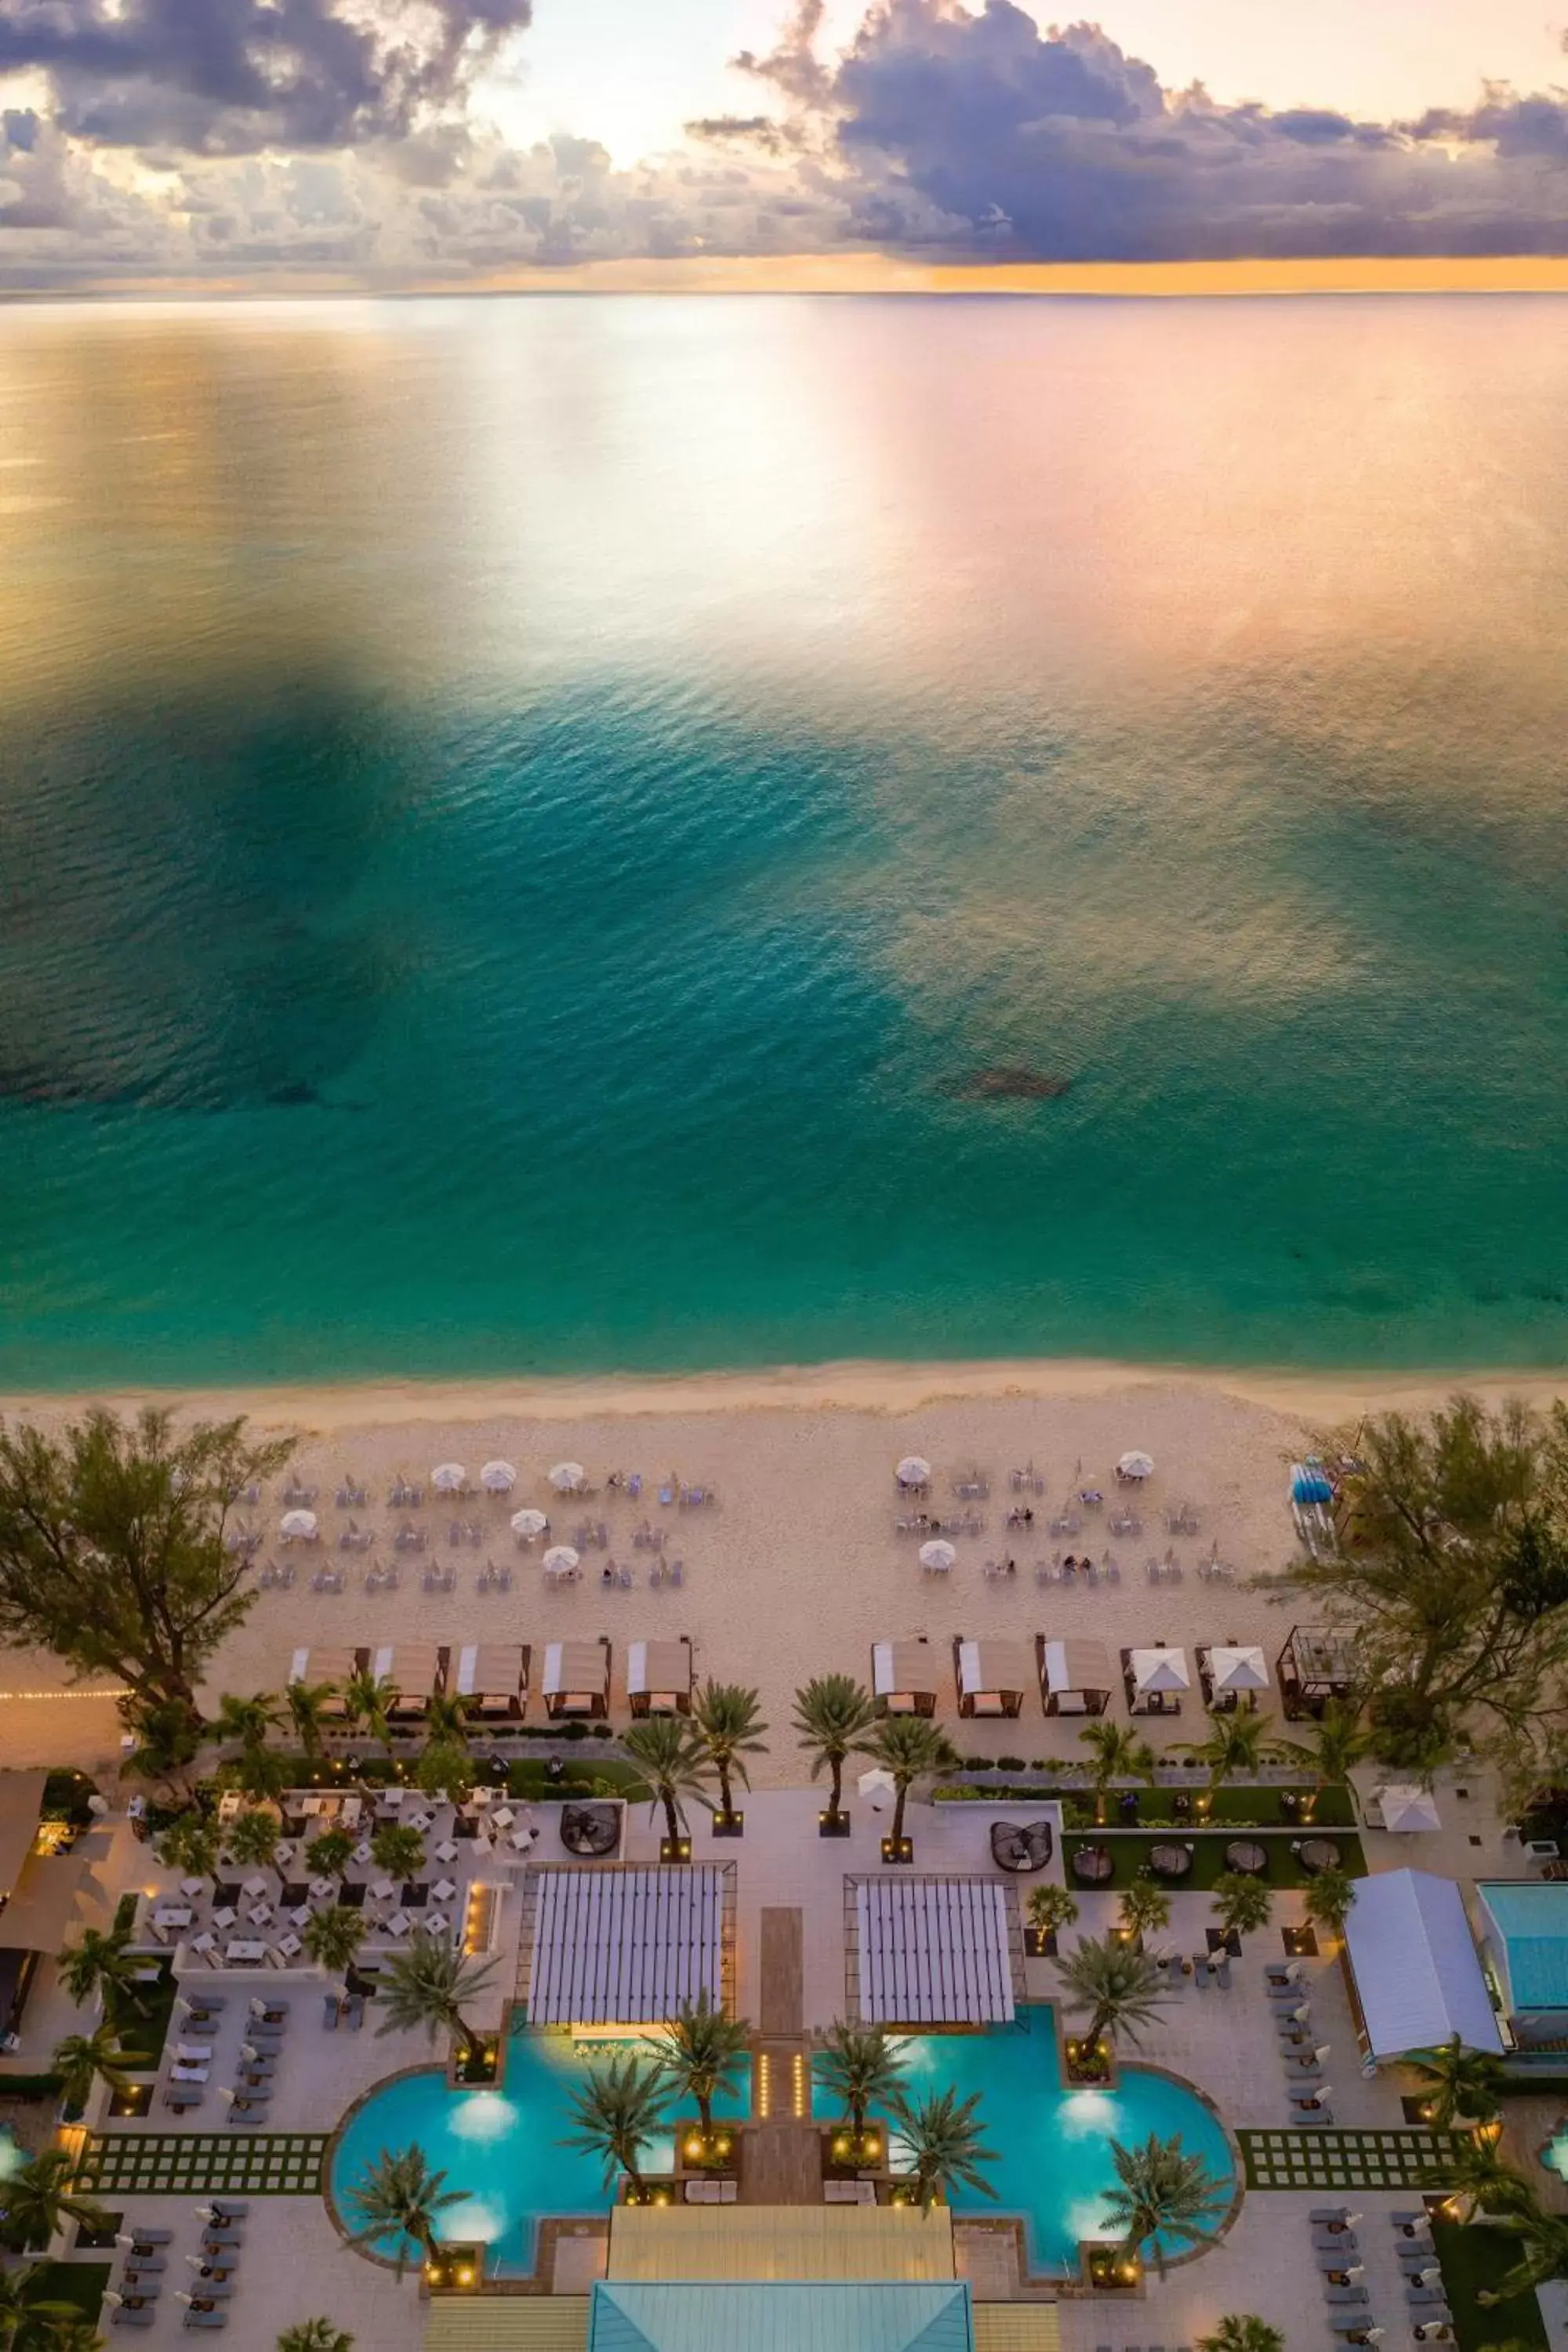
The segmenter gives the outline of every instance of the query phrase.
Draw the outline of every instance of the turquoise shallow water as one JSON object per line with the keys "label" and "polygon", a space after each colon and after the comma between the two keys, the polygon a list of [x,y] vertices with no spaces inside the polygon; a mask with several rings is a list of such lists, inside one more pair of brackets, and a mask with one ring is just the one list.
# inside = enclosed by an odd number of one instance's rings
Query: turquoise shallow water
{"label": "turquoise shallow water", "polygon": [[[703,1367],[834,1358],[1082,1353],[1211,1362],[1456,1366],[1568,1362],[1567,958],[1568,305],[1365,299],[1291,304],[555,301],[8,312],[0,330],[0,1385]],[[1048,1096],[976,1097],[998,1067],[1052,1083]]]}

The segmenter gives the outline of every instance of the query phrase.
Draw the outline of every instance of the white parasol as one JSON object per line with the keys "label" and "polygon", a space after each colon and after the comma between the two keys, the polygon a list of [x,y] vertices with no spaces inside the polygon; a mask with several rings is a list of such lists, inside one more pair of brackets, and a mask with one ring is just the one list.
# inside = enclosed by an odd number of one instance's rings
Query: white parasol
{"label": "white parasol", "polygon": [[1252,1645],[1214,1645],[1210,1651],[1210,1669],[1215,1693],[1239,1693],[1261,1691],[1268,1688],[1268,1675],[1262,1648]]}
{"label": "white parasol", "polygon": [[542,1565],[546,1571],[552,1573],[566,1573],[575,1570],[579,1566],[579,1554],[573,1547],[563,1545],[552,1547],[543,1556]]}
{"label": "white parasol", "polygon": [[1144,1452],[1135,1450],[1123,1454],[1117,1465],[1117,1475],[1122,1479],[1140,1480],[1148,1479],[1153,1473],[1155,1465],[1152,1457]]}
{"label": "white parasol", "polygon": [[897,1784],[893,1775],[884,1768],[877,1767],[860,1772],[857,1784],[860,1795],[868,1801],[874,1812],[882,1811],[889,1800],[896,1799]]}
{"label": "white parasol", "polygon": [[950,1570],[955,1563],[957,1554],[952,1545],[943,1539],[934,1539],[921,1546],[919,1556],[921,1565],[934,1570]]}
{"label": "white parasol", "polygon": [[467,1486],[467,1468],[460,1463],[447,1462],[437,1465],[431,1475],[431,1483],[435,1492],[446,1494],[461,1492]]}
{"label": "white parasol", "polygon": [[582,1465],[573,1462],[563,1462],[553,1466],[549,1473],[549,1482],[557,1492],[569,1493],[582,1490],[586,1486],[586,1472]]}
{"label": "white parasol", "polygon": [[500,1495],[510,1493],[516,1483],[517,1474],[515,1467],[510,1463],[499,1459],[487,1462],[480,1471],[480,1484],[487,1492]]}
{"label": "white parasol", "polygon": [[523,1508],[511,1516],[510,1528],[520,1538],[534,1538],[547,1531],[550,1523],[546,1514],[535,1508]]}
{"label": "white parasol", "polygon": [[1442,1826],[1432,1791],[1413,1784],[1389,1784],[1374,1793],[1381,1811],[1383,1828],[1388,1832],[1401,1833],[1435,1831]]}
{"label": "white parasol", "polygon": [[931,1464],[921,1457],[911,1455],[903,1458],[897,1465],[896,1477],[900,1486],[920,1486],[929,1483],[931,1475]]}
{"label": "white parasol", "polygon": [[279,1523],[279,1532],[284,1538],[310,1539],[315,1537],[320,1529],[316,1513],[306,1509],[295,1509],[284,1513]]}
{"label": "white parasol", "polygon": [[1191,1681],[1184,1653],[1181,1648],[1133,1648],[1130,1654],[1135,1687],[1140,1696],[1154,1692],[1182,1692],[1191,1690]]}

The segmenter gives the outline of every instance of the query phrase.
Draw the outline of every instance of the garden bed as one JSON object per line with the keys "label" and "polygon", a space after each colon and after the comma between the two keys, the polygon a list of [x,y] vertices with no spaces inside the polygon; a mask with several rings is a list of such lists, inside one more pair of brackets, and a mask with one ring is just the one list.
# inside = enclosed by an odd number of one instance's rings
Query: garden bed
{"label": "garden bed", "polygon": [[[1109,1828],[1089,1833],[1068,1834],[1062,1838],[1065,1884],[1076,1895],[1120,1891],[1153,1875],[1146,1867],[1153,1846],[1170,1842],[1169,1838]],[[1181,1825],[1181,1839],[1194,1848],[1190,1874],[1180,1881],[1163,1882],[1171,1893],[1212,1890],[1215,1879],[1226,1871],[1226,1852],[1236,1824],[1229,1823],[1204,1830],[1191,1824]],[[1277,1890],[1299,1889],[1311,1883],[1284,1836],[1265,1840],[1269,1866],[1258,1882]],[[1111,1855],[1112,1876],[1092,1886],[1083,1886],[1074,1876],[1072,1856],[1084,1845],[1100,1845]],[[1342,1867],[1352,1877],[1366,1874],[1365,1858],[1358,1839],[1339,1834],[1335,1842],[1340,1845]]]}
{"label": "garden bed", "polygon": [[171,1962],[163,1962],[157,1977],[136,1987],[140,2005],[111,1986],[104,1989],[104,2020],[121,2042],[127,2068],[132,2072],[155,2072],[161,2059],[169,2031],[177,1987]]}
{"label": "garden bed", "polygon": [[1484,2347],[1511,2344],[1546,2347],[1550,2341],[1533,2290],[1489,2307],[1477,2304],[1477,2290],[1491,2290],[1521,2257],[1520,2241],[1480,2223],[1469,2225],[1433,2221],[1433,2238],[1453,2315],[1455,2337],[1465,2352],[1484,2352]]}

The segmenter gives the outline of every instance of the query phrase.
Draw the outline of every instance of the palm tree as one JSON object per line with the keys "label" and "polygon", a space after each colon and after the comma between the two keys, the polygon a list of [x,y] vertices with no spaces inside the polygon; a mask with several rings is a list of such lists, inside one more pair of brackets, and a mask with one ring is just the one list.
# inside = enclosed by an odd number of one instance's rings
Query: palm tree
{"label": "palm tree", "polygon": [[879,1722],[873,1733],[859,1743],[860,1749],[892,1776],[896,1790],[895,1807],[889,1843],[896,1848],[903,1838],[906,1801],[912,1782],[922,1776],[955,1769],[962,1759],[945,1735],[930,1718],[909,1716],[886,1717]]}
{"label": "palm tree", "polygon": [[151,1701],[136,1699],[122,1704],[122,1715],[136,1743],[121,1768],[126,1775],[147,1780],[163,1790],[174,1802],[187,1802],[190,1796],[189,1773],[198,1756],[203,1730],[201,1720],[188,1705],[181,1701]]}
{"label": "palm tree", "polygon": [[68,2219],[96,2234],[106,2233],[112,2225],[101,2209],[86,2197],[75,2193],[76,2159],[63,2149],[52,2148],[36,2156],[0,2182],[0,2242],[16,2252],[34,2244],[46,2244]]}
{"label": "palm tree", "polygon": [[1419,2077],[1423,2089],[1425,2119],[1437,2129],[1447,2129],[1455,2125],[1489,2121],[1498,2113],[1507,2076],[1499,2058],[1464,2046],[1457,2031],[1444,2045],[1410,2052],[1405,2061]]}
{"label": "palm tree", "polygon": [[293,1727],[306,1758],[314,1763],[322,1752],[324,1731],[329,1722],[339,1718],[330,1717],[327,1704],[339,1696],[338,1686],[329,1679],[313,1685],[297,1681],[289,1683],[283,1694]]}
{"label": "palm tree", "polygon": [[667,2028],[658,2062],[678,2095],[690,2097],[697,2105],[703,2140],[710,2140],[713,2134],[712,2098],[732,2085],[749,2047],[751,2030],[748,2021],[728,2018],[721,2006],[711,2005],[704,1990],[695,2004],[683,2004]]}
{"label": "palm tree", "polygon": [[1462,2137],[1448,2155],[1416,2177],[1418,2187],[1444,2191],[1466,2204],[1470,2221],[1484,2213],[1489,2217],[1510,2211],[1529,2211],[1535,2204],[1534,2191],[1528,2179],[1500,2159],[1496,2139],[1490,2134]]}
{"label": "palm tree", "polygon": [[432,1744],[466,1748],[468,1742],[468,1719],[470,1702],[456,1691],[432,1693],[426,1702],[425,1721],[428,1741]]}
{"label": "palm tree", "polygon": [[102,1931],[85,1927],[77,1942],[65,1948],[56,1960],[60,1982],[70,2000],[79,2007],[96,1997],[110,1993],[136,2008],[145,2008],[145,1996],[137,1974],[142,1964],[128,1953],[129,1931],[117,1928]]}
{"label": "palm tree", "polygon": [[639,2201],[647,2194],[638,2162],[643,2148],[665,2122],[665,2076],[658,2061],[613,2058],[605,2065],[589,2067],[584,2084],[570,2094],[573,2116],[580,2129],[561,2144],[602,2156],[607,2181],[613,2180],[616,2168],[626,2173]]}
{"label": "palm tree", "polygon": [[37,2352],[105,2352],[105,2339],[81,2311],[74,2307],[47,2325],[46,2331],[36,2338],[29,2336],[16,2352],[28,2352],[36,2340]]}
{"label": "palm tree", "polygon": [[345,2193],[352,2218],[360,2224],[349,2242],[354,2248],[396,2236],[395,2274],[402,2279],[411,2242],[424,2263],[434,2260],[437,2218],[444,2210],[468,2198],[468,2190],[444,2190],[445,2170],[431,2171],[423,2150],[415,2143],[398,2152],[383,2151],[369,2171]]}
{"label": "palm tree", "polygon": [[1030,1891],[1026,1906],[1028,1926],[1043,1937],[1076,1922],[1079,1916],[1079,1905],[1065,1886],[1047,1884],[1038,1885]]}
{"label": "palm tree", "polygon": [[640,1769],[653,1805],[664,1808],[667,1837],[673,1847],[687,1826],[682,1801],[688,1795],[705,1797],[705,1784],[711,1773],[710,1757],[704,1742],[687,1722],[678,1717],[651,1717],[632,1724],[622,1738],[622,1750]]}
{"label": "palm tree", "polygon": [[693,1702],[692,1719],[719,1780],[721,1815],[733,1819],[731,1773],[749,1790],[749,1772],[744,1758],[751,1753],[765,1753],[766,1723],[761,1719],[759,1692],[736,1684],[718,1684],[710,1679],[698,1690]]}
{"label": "palm tree", "polygon": [[51,2071],[60,2077],[62,2097],[67,2106],[79,2114],[86,2105],[97,2079],[100,2076],[112,2091],[129,2090],[132,2079],[125,2070],[125,2055],[116,2032],[105,2023],[90,2034],[73,2034],[61,2039],[51,2054]]}
{"label": "palm tree", "polygon": [[366,1929],[363,1913],[352,1907],[334,1906],[315,1911],[302,1930],[302,1944],[311,1962],[330,1973],[347,1969],[355,1959]]}
{"label": "palm tree", "polygon": [[353,1727],[363,1727],[369,1737],[385,1745],[390,1737],[390,1710],[399,1698],[398,1685],[389,1677],[378,1677],[367,1669],[360,1669],[343,1685],[342,1694],[344,1719]]}
{"label": "palm tree", "polygon": [[1568,2276],[1568,2218],[1545,2212],[1531,2194],[1529,2205],[1500,2215],[1489,2214],[1489,2224],[1520,2241],[1520,2260],[1489,2289],[1477,2289],[1475,2301],[1488,2307],[1529,2293],[1542,2285]]}
{"label": "palm tree", "polygon": [[277,1694],[263,1692],[247,1699],[226,1693],[220,1699],[218,1710],[209,1728],[219,1744],[250,1748],[263,1748],[271,1731],[280,1727],[287,1718],[285,1710]]}
{"label": "palm tree", "polygon": [[251,1807],[240,1813],[230,1824],[226,1832],[226,1846],[233,1862],[241,1868],[268,1868],[274,1867],[281,1834],[279,1816],[265,1807]]}
{"label": "palm tree", "polygon": [[1140,1940],[1148,1932],[1166,1928],[1171,1919],[1171,1898],[1164,1890],[1149,1879],[1136,1879],[1122,1892],[1120,1904],[1121,1923],[1130,1939]]}
{"label": "palm tree", "polygon": [[1197,2352],[1286,2352],[1286,2339],[1284,2334],[1255,2315],[1227,2315],[1221,2319],[1213,2332],[1198,2339]]}
{"label": "palm tree", "polygon": [[378,2002],[385,2010],[384,2021],[376,2028],[378,2035],[423,2028],[431,2042],[438,2031],[446,2031],[461,2044],[466,2066],[472,2068],[486,2057],[485,2044],[463,2016],[463,2003],[478,1999],[491,1985],[499,1961],[474,1964],[418,1925],[406,1944],[381,1969],[377,1986]]}
{"label": "palm tree", "polygon": [[1371,1752],[1372,1739],[1361,1723],[1359,1708],[1348,1702],[1331,1700],[1326,1704],[1309,1744],[1290,1743],[1286,1753],[1309,1763],[1314,1780],[1313,1795],[1309,1817],[1326,1787],[1342,1784],[1353,1791],[1349,1777],[1353,1768]]}
{"label": "palm tree", "polygon": [[821,2075],[826,2088],[844,2104],[857,2140],[865,2137],[868,2111],[874,2103],[889,2107],[897,2096],[906,2063],[900,2049],[879,2026],[864,2027],[837,2020],[826,2032],[821,2062]]}
{"label": "palm tree", "polygon": [[221,1842],[216,1824],[205,1816],[193,1812],[181,1816],[164,1832],[155,1850],[160,1862],[167,1868],[175,1869],[194,1878],[216,1880],[220,1865]]}
{"label": "palm tree", "polygon": [[1303,1893],[1303,1910],[1310,1922],[1322,1927],[1337,1937],[1342,1937],[1345,1922],[1355,1900],[1356,1892],[1355,1882],[1342,1867],[1333,1866],[1321,1871],[1310,1880]]}
{"label": "palm tree", "polygon": [[264,1746],[249,1746],[242,1748],[237,1757],[220,1765],[218,1778],[223,1786],[239,1790],[255,1804],[279,1798],[294,1777],[289,1758],[279,1749]]}
{"label": "palm tree", "polygon": [[1083,2040],[1093,2045],[1105,2036],[1122,2036],[1138,2047],[1141,2030],[1155,2021],[1170,1992],[1151,1958],[1119,1942],[1084,1938],[1072,1952],[1055,1960],[1069,2011],[1089,2010],[1091,2019]]}
{"label": "palm tree", "polygon": [[1106,2198],[1105,2225],[1119,2231],[1126,2255],[1139,2261],[1146,2245],[1152,2245],[1156,2270],[1163,2281],[1169,2240],[1194,2248],[1212,2242],[1215,2224],[1224,2218],[1231,2201],[1227,2185],[1207,2171],[1201,2158],[1184,2154],[1179,2134],[1163,2142],[1152,2133],[1143,2146],[1129,2147],[1112,2140],[1110,2147],[1119,2184]]}
{"label": "palm tree", "polygon": [[842,1815],[842,1773],[844,1762],[877,1720],[872,1696],[858,1679],[845,1674],[832,1674],[814,1678],[796,1691],[794,1724],[800,1747],[812,1750],[811,1777],[815,1781],[825,1766],[831,1771],[831,1788],[828,1815],[835,1820]]}
{"label": "palm tree", "polygon": [[51,2299],[48,2291],[52,2277],[51,2266],[36,2263],[22,2270],[0,2270],[0,2344],[6,2352],[54,2352],[65,2326],[82,2315],[79,2305]]}
{"label": "palm tree", "polygon": [[277,2352],[353,2352],[354,2338],[327,2316],[317,2316],[295,2324],[283,2331],[277,2339]]}
{"label": "palm tree", "polygon": [[410,1880],[416,1877],[425,1862],[424,1840],[421,1834],[407,1823],[388,1822],[376,1828],[371,1839],[372,1857],[377,1867],[393,1879]]}
{"label": "palm tree", "polygon": [[994,2198],[996,2193],[979,2168],[996,2160],[995,2152],[982,2144],[982,2126],[974,2116],[980,2095],[975,2092],[961,2102],[952,2087],[915,2105],[898,2095],[891,2103],[891,2113],[912,2159],[912,2173],[922,2214],[936,2201],[949,2201],[950,2189],[958,2184]]}
{"label": "palm tree", "polygon": [[333,1827],[322,1832],[305,1845],[304,1859],[307,1866],[316,1875],[327,1878],[341,1878],[353,1858],[355,1842],[351,1832],[342,1828]]}
{"label": "palm tree", "polygon": [[1110,1785],[1118,1780],[1135,1780],[1147,1783],[1152,1782],[1157,1761],[1152,1748],[1133,1732],[1101,1717],[1083,1726],[1078,1737],[1089,1751],[1089,1777],[1095,1798],[1096,1821],[1102,1825],[1107,1818],[1106,1800]]}
{"label": "palm tree", "polygon": [[1276,1752],[1268,1718],[1252,1712],[1239,1710],[1212,1718],[1208,1734],[1203,1740],[1176,1743],[1173,1752],[1183,1754],[1206,1768],[1206,1793],[1210,1799],[1225,1780],[1255,1774]]}
{"label": "palm tree", "polygon": [[1212,1891],[1216,1920],[1226,1937],[1257,1932],[1267,1925],[1272,1914],[1273,1894],[1264,1880],[1250,1874],[1230,1870],[1216,1875]]}

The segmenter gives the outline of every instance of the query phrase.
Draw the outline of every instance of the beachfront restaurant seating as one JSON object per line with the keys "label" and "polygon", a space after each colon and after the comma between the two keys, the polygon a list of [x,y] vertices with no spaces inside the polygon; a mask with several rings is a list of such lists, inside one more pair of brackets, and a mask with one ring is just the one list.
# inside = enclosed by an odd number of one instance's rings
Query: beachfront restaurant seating
{"label": "beachfront restaurant seating", "polygon": [[546,1714],[552,1719],[603,1719],[608,1716],[611,1648],[607,1636],[595,1640],[577,1640],[549,1643],[545,1651],[542,1687]]}
{"label": "beachfront restaurant seating", "polygon": [[937,1707],[937,1654],[923,1637],[878,1642],[872,1647],[872,1685],[878,1714],[933,1717]]}
{"label": "beachfront restaurant seating", "polygon": [[1129,1712],[1135,1716],[1178,1716],[1182,1711],[1181,1694],[1192,1690],[1191,1675],[1184,1649],[1163,1644],[1121,1650],[1121,1658]]}
{"label": "beachfront restaurant seating", "polygon": [[633,1716],[689,1714],[693,1676],[690,1642],[685,1636],[637,1642],[628,1644],[626,1679],[629,1707]]}
{"label": "beachfront restaurant seating", "polygon": [[1047,1716],[1100,1716],[1107,1711],[1116,1681],[1108,1645],[1092,1636],[1053,1640],[1042,1635],[1037,1638],[1037,1650],[1044,1710]]}
{"label": "beachfront restaurant seating", "polygon": [[465,1644],[453,1653],[448,1670],[448,1686],[467,1702],[468,1719],[496,1732],[523,1721],[528,1696],[531,1651],[527,1644],[483,1643]]}
{"label": "beachfront restaurant seating", "polygon": [[332,1685],[334,1694],[323,1703],[322,1713],[329,1717],[344,1717],[346,1711],[342,1696],[343,1686],[362,1669],[369,1657],[368,1650],[337,1644],[297,1648],[292,1654],[287,1681],[310,1685]]}
{"label": "beachfront restaurant seating", "polygon": [[953,1642],[959,1714],[965,1717],[1016,1717],[1021,1714],[1026,1693],[1037,1685],[1037,1668],[1024,1640],[994,1637],[972,1640],[957,1637]]}
{"label": "beachfront restaurant seating", "polygon": [[372,1675],[393,1684],[395,1693],[387,1709],[388,1723],[395,1728],[415,1725],[426,1716],[430,1697],[444,1686],[449,1650],[426,1642],[413,1641],[376,1646],[370,1661]]}

